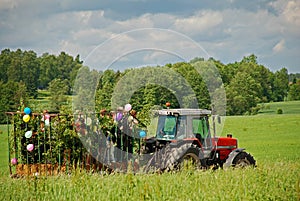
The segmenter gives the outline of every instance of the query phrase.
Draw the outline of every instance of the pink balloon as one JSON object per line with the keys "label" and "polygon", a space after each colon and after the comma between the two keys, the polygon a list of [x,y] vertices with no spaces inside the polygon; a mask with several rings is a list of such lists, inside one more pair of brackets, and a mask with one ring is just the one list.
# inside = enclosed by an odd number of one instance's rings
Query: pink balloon
{"label": "pink balloon", "polygon": [[33,152],[34,146],[33,144],[32,144],[28,144],[27,146],[27,150],[31,152],[32,150]]}
{"label": "pink balloon", "polygon": [[19,162],[18,161],[16,158],[12,158],[11,161],[12,164],[15,165]]}

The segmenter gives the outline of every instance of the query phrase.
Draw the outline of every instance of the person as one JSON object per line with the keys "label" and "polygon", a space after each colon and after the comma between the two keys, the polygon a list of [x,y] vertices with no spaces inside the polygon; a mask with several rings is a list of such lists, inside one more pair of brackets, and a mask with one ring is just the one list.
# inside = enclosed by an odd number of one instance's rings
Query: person
{"label": "person", "polygon": [[108,162],[115,162],[114,150],[114,146],[116,141],[116,138],[114,130],[114,121],[111,114],[105,109],[104,109],[100,111],[100,117],[99,121],[101,129],[102,134],[104,134],[106,138],[106,139],[105,160]]}
{"label": "person", "polygon": [[80,113],[77,117],[76,121],[75,122],[75,129],[77,133],[81,135],[85,135],[87,134],[86,125],[84,119],[83,114]]}

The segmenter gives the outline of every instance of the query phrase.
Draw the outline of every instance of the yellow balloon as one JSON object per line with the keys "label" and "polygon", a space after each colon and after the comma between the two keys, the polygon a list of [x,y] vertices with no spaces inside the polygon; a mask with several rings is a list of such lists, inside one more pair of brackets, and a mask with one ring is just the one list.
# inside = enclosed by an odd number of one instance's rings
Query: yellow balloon
{"label": "yellow balloon", "polygon": [[30,119],[30,116],[28,115],[24,115],[23,117],[23,121],[27,123]]}

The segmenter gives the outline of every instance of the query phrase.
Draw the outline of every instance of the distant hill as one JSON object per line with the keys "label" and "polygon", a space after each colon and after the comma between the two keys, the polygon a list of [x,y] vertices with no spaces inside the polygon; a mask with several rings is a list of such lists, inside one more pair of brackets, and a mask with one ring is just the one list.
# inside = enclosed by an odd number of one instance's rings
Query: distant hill
{"label": "distant hill", "polygon": [[283,114],[300,114],[300,101],[288,101],[284,102],[276,102],[260,104],[262,107],[262,108],[259,112],[259,114],[264,114],[262,115],[271,114],[277,114],[277,110],[280,109],[284,110],[283,111]]}

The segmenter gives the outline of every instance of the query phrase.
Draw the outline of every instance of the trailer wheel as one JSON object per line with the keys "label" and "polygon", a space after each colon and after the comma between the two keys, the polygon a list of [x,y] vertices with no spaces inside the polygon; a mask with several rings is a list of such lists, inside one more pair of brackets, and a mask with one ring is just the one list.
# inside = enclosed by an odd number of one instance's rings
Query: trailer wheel
{"label": "trailer wheel", "polygon": [[242,168],[250,166],[255,166],[256,162],[252,155],[246,152],[243,151],[239,153],[234,159],[232,163],[233,166],[236,167]]}

